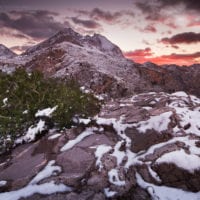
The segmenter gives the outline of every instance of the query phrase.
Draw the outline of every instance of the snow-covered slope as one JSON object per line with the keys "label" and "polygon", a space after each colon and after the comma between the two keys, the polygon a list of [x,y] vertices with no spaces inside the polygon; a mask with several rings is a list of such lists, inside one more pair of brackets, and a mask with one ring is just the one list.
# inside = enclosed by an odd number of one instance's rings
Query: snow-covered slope
{"label": "snow-covered slope", "polygon": [[[127,98],[119,99],[105,103],[99,114],[94,117],[88,119],[76,118],[76,124],[73,128],[60,131],[53,129],[41,139],[38,141],[16,147],[11,153],[10,159],[0,158],[0,199],[25,200],[46,199],[50,199],[54,200],[59,199],[74,200],[79,199],[86,200],[90,199],[111,200],[121,199],[148,200],[200,200],[200,142],[199,138],[200,134],[199,124],[200,112],[200,99],[195,96],[186,94],[185,92],[180,91],[172,94],[164,93],[144,93]],[[23,139],[27,142],[35,141],[35,137],[29,137],[30,127]],[[37,114],[47,115],[52,112],[55,108],[40,110]],[[41,197],[39,194],[46,195]]]}
{"label": "snow-covered slope", "polygon": [[1,44],[0,45],[0,59],[12,58],[13,57],[17,55],[8,48]]}

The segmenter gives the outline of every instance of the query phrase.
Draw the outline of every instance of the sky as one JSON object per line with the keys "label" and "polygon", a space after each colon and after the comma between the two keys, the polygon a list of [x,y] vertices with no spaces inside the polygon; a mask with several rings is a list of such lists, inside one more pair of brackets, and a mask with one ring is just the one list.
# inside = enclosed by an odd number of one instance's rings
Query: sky
{"label": "sky", "polygon": [[98,33],[103,35],[116,45],[120,47],[126,57],[140,63],[149,62],[153,62],[160,65],[165,64],[191,65],[200,62],[200,0],[0,0],[0,43],[10,48],[15,52],[19,54],[28,48],[48,38],[64,28],[71,27],[76,31],[84,35]]}

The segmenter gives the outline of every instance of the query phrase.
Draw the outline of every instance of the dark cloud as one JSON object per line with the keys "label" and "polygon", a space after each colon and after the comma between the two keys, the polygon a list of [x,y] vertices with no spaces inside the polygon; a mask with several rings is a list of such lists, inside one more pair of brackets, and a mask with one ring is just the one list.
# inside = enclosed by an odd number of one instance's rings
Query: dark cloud
{"label": "dark cloud", "polygon": [[4,13],[4,12],[0,13],[0,28],[9,28],[14,29],[36,39],[43,39],[50,36],[61,29],[63,29],[66,25],[63,24],[59,22],[55,21],[54,17],[58,14],[53,12],[42,10],[35,10],[33,11],[12,11],[8,13]]}
{"label": "dark cloud", "polygon": [[[179,14],[177,13],[183,14],[184,12],[185,16],[187,16],[190,21],[189,25],[187,26],[197,26],[199,25],[199,21],[194,21],[198,18],[200,9],[200,1],[196,0],[151,0],[153,1],[147,0],[133,0],[134,5],[142,11],[142,15],[144,15],[145,19],[149,21],[152,21],[164,24],[169,27],[175,29],[179,26],[181,26],[181,24],[175,24],[178,22],[176,22],[174,14]],[[194,19],[190,19],[191,17],[191,13],[194,17]]]}
{"label": "dark cloud", "polygon": [[119,11],[115,12],[106,11],[98,8],[94,8],[94,9],[90,11],[82,10],[76,10],[76,14],[77,12],[78,14],[86,16],[91,19],[101,21],[108,23],[114,23],[119,22],[120,19],[125,16],[129,16],[133,17],[135,16],[133,12],[132,11],[124,10]]}
{"label": "dark cloud", "polygon": [[187,10],[191,10],[200,11],[200,1],[196,0],[151,0],[153,1],[145,0],[133,0],[134,4],[145,13],[151,13],[153,14],[152,19],[154,16],[155,18],[157,13],[157,18],[159,16],[159,12],[162,8],[171,7],[182,5],[184,5]]}
{"label": "dark cloud", "polygon": [[171,47],[175,49],[179,49],[179,46],[175,45],[171,45]]}
{"label": "dark cloud", "polygon": [[97,20],[102,20],[108,22],[112,22],[116,20],[123,15],[122,14],[121,12],[114,12],[112,13],[108,11],[104,11],[98,8],[96,8],[92,10],[90,14],[90,17]]}
{"label": "dark cloud", "polygon": [[161,8],[162,8],[158,2],[156,1],[150,1],[146,0],[140,1],[139,0],[133,3],[136,5],[145,15],[146,13],[146,19],[149,20],[156,21],[162,19],[162,15],[160,13]]}
{"label": "dark cloud", "polygon": [[[135,3],[134,3],[137,8],[142,11],[142,15],[144,16],[146,20],[155,23],[155,22],[158,23],[163,24],[171,28],[177,28],[176,23],[175,25],[175,20],[173,20],[173,15],[168,16],[167,17],[166,12],[162,12],[163,7],[164,8],[161,1],[157,0],[153,1],[145,0],[141,0],[143,1],[136,0]],[[170,10],[169,8],[168,10]]]}
{"label": "dark cloud", "polygon": [[157,31],[156,27],[152,24],[147,25],[146,27],[142,27],[137,25],[134,26],[134,29],[136,29],[141,32],[144,33],[156,33]]}
{"label": "dark cloud", "polygon": [[200,1],[196,0],[156,0],[162,4],[162,6],[173,6],[179,4],[184,4],[187,10],[188,9],[193,10],[200,11]]}
{"label": "dark cloud", "polygon": [[80,25],[84,27],[85,28],[90,29],[94,29],[101,28],[101,25],[95,21],[93,20],[83,20],[76,17],[72,17],[71,19],[73,22],[74,23],[78,25]]}
{"label": "dark cloud", "polygon": [[162,43],[169,44],[179,44],[183,43],[188,44],[200,42],[200,33],[189,32],[186,32],[182,33],[175,35],[170,38],[162,38],[161,41]]}
{"label": "dark cloud", "polygon": [[148,32],[155,33],[157,32],[157,29],[152,25],[148,25],[144,28],[144,32]]}
{"label": "dark cloud", "polygon": [[179,26],[175,24],[174,21],[165,21],[167,22],[163,21],[164,24],[173,29],[177,29],[178,27]]}

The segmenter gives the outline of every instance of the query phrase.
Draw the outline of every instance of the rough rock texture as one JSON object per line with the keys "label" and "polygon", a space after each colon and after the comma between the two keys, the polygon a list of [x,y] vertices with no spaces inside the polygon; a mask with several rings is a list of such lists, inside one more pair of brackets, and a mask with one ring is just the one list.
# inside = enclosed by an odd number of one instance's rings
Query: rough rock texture
{"label": "rough rock texture", "polygon": [[8,48],[1,44],[0,45],[0,70],[5,72],[10,73],[18,66],[15,61],[14,58],[18,56]]}
{"label": "rough rock texture", "polygon": [[1,44],[0,45],[0,58],[11,58],[16,56],[17,55],[8,48]]}
{"label": "rough rock texture", "polygon": [[73,128],[65,131],[62,135],[54,139],[49,138],[50,134],[55,134],[55,132],[47,134],[37,142],[16,147],[7,158],[1,156],[0,171],[0,180],[8,181],[4,186],[0,186],[0,198],[7,192],[30,186],[38,172],[44,169],[52,163],[51,167],[56,169],[49,175],[40,179],[35,184],[42,187],[42,184],[48,183],[52,181],[57,184],[63,184],[71,187],[73,191],[44,195],[38,191],[26,197],[22,195],[23,199],[32,200],[57,200],[66,199],[95,200],[114,199],[118,200],[125,199],[132,199],[136,200],[147,199],[168,199],[172,200],[181,199],[189,199],[198,200],[200,196],[200,128],[198,120],[200,116],[200,99],[182,92],[172,93],[174,94],[162,93],[146,93],[127,98],[115,100],[107,103],[102,109],[100,113],[88,122],[80,119],[80,124]]}
{"label": "rough rock texture", "polygon": [[160,67],[152,63],[145,63],[145,64],[139,66],[139,71],[142,77],[146,79],[152,87],[152,91],[158,91],[162,92],[163,91],[171,93],[177,91],[184,91],[195,95],[199,97],[200,96],[200,92],[198,89],[200,82],[199,78],[200,74],[200,66],[199,64],[195,64],[191,66],[184,66],[180,67],[175,65],[165,65]]}

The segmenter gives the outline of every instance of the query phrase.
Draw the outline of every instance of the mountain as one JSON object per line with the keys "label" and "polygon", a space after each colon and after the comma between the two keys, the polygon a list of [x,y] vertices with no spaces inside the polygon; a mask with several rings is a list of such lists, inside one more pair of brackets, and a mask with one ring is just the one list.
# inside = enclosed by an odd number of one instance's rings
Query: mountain
{"label": "mountain", "polygon": [[98,34],[94,34],[93,36],[83,36],[75,32],[71,29],[64,29],[45,41],[29,49],[22,55],[27,61],[24,66],[29,70],[36,69],[40,70],[48,76],[63,78],[73,78],[79,82],[81,86],[94,91],[97,93],[105,93],[113,97],[122,96],[133,92],[136,86],[136,83],[140,81],[141,85],[145,83],[145,81],[141,79],[137,68],[133,67],[133,62],[125,58],[119,48],[104,37]]}
{"label": "mountain", "polygon": [[37,45],[32,48],[28,49],[24,54],[26,55],[31,54],[46,48],[52,47],[55,45],[60,44],[64,42],[67,42],[78,46],[83,47],[86,49],[90,49],[102,52],[103,53],[105,53],[111,56],[118,56],[123,57],[121,50],[117,46],[112,43],[106,38],[103,36],[99,34],[95,34],[92,36],[87,36],[89,35],[83,36],[81,35],[70,28],[66,28],[60,31],[56,34],[45,41]]}
{"label": "mountain", "polygon": [[123,97],[137,93],[153,91],[158,92],[173,92],[182,90],[198,96],[200,96],[200,92],[199,88],[200,82],[200,65],[196,64],[188,67],[181,67],[174,65],[165,65],[161,66],[148,62],[143,64],[139,64],[125,58],[119,48],[102,35],[96,34],[92,36],[83,36],[69,28],[67,28],[60,31],[48,39],[32,47],[20,56],[16,56],[12,58],[8,58],[0,59],[0,69],[6,71],[13,71],[14,67],[23,67],[30,71],[36,69],[42,71],[47,76],[63,79],[70,79],[72,78],[79,82],[85,89],[94,91],[97,94],[103,94],[109,97]]}
{"label": "mountain", "polygon": [[11,58],[15,56],[17,55],[8,48],[1,44],[0,45],[0,58],[3,59]]}

